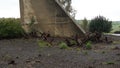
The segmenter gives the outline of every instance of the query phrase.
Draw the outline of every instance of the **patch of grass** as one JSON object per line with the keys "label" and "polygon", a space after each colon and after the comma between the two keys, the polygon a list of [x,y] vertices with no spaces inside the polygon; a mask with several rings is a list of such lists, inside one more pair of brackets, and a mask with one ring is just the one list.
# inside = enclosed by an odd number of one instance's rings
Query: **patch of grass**
{"label": "patch of grass", "polygon": [[69,48],[67,44],[65,42],[61,42],[59,45],[60,49],[65,49]]}
{"label": "patch of grass", "polygon": [[102,64],[112,65],[116,63],[113,62],[112,61],[108,62],[103,62]]}
{"label": "patch of grass", "polygon": [[24,36],[25,34],[24,28],[23,30],[21,23],[20,25],[20,20],[19,19],[11,18],[0,18],[0,38],[4,38],[2,39],[6,38],[4,39],[8,38],[6,39],[16,38],[20,38]]}
{"label": "patch of grass", "polygon": [[70,47],[66,48],[69,50],[73,50],[74,49]]}
{"label": "patch of grass", "polygon": [[113,62],[107,62],[107,64],[116,64]]}
{"label": "patch of grass", "polygon": [[76,48],[77,52],[78,51],[82,50],[80,48]]}
{"label": "patch of grass", "polygon": [[114,22],[112,24],[112,32],[111,30],[112,33],[116,31],[119,31],[120,29],[120,22],[118,21]]}
{"label": "patch of grass", "polygon": [[39,40],[38,43],[39,47],[51,47],[51,44],[45,41],[41,40]]}
{"label": "patch of grass", "polygon": [[75,40],[71,40],[70,43],[73,45],[77,45],[76,41]]}
{"label": "patch of grass", "polygon": [[81,48],[76,48],[77,53],[79,54],[81,52]]}
{"label": "patch of grass", "polygon": [[86,44],[86,49],[92,49],[91,42],[92,41],[88,41]]}

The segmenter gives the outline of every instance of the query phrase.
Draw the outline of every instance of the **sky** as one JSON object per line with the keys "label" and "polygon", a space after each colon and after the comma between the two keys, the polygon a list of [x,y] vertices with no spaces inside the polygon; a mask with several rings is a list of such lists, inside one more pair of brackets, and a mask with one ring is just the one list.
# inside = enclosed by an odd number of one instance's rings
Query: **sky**
{"label": "sky", "polygon": [[0,0],[0,17],[14,17],[19,18],[20,16],[19,2],[19,0]]}
{"label": "sky", "polygon": [[120,4],[120,0],[71,0],[73,1],[72,5],[75,10],[77,10],[76,19],[82,19],[86,18],[90,20],[94,18],[95,17],[100,15],[105,17],[110,20],[115,21],[120,21],[120,6],[119,8]]}
{"label": "sky", "polygon": [[[119,5],[120,1],[120,0],[72,0],[72,5],[75,10],[77,10],[76,19],[82,19],[87,18],[89,20],[93,19],[95,17],[100,15],[105,17],[110,20],[115,21],[120,21],[120,6],[119,8],[120,4]],[[20,0],[0,0],[0,17],[14,17],[19,18],[20,16],[19,1]]]}

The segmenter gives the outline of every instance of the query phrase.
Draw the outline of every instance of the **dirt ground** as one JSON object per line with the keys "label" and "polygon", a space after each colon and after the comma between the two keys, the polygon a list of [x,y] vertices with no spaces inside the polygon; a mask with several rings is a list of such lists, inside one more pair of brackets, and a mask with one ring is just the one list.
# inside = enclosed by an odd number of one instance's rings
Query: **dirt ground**
{"label": "dirt ground", "polygon": [[83,49],[78,47],[74,47],[66,49],[61,49],[57,46],[48,47],[44,47],[40,48],[38,45],[38,39],[12,39],[10,40],[0,40],[0,68],[120,68],[120,45],[119,41],[115,41],[114,43],[108,44],[104,43],[92,44],[92,49],[90,50],[83,50]]}

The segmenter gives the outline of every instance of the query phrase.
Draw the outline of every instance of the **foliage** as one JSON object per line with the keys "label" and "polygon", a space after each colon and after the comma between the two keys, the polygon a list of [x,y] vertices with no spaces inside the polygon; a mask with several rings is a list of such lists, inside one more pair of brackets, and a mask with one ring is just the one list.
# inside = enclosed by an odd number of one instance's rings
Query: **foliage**
{"label": "foliage", "polygon": [[1,18],[0,21],[0,38],[16,38],[21,37],[25,34],[24,30],[21,25],[20,22],[20,20],[19,19],[11,18]]}
{"label": "foliage", "polygon": [[70,47],[78,44],[77,43],[75,40],[71,39],[66,39],[66,44]]}
{"label": "foliage", "polygon": [[63,6],[64,8],[65,6],[66,11],[71,12],[71,0],[58,0]]}
{"label": "foliage", "polygon": [[82,19],[82,26],[85,31],[88,31],[88,22],[86,18],[85,17],[83,21]]}
{"label": "foliage", "polygon": [[114,33],[116,31],[120,31],[120,21],[113,21],[112,26],[112,31],[110,32]]}
{"label": "foliage", "polygon": [[110,62],[103,62],[102,64],[112,65],[116,64],[112,61],[108,61]]}
{"label": "foliage", "polygon": [[116,64],[113,62],[108,62],[106,63],[111,65],[112,64]]}
{"label": "foliage", "polygon": [[70,40],[70,44],[73,45],[77,45],[77,42],[74,40]]}
{"label": "foliage", "polygon": [[74,19],[76,12],[77,11],[73,9],[71,5],[72,0],[58,0],[61,5],[62,3],[62,5],[68,13],[70,13]]}
{"label": "foliage", "polygon": [[111,31],[112,27],[112,22],[107,20],[105,17],[102,16],[98,16],[93,19],[91,21],[89,25],[89,31],[92,32],[100,32],[98,33],[106,32],[107,33]]}
{"label": "foliage", "polygon": [[86,44],[86,49],[91,49],[92,48],[91,43],[91,41],[88,41]]}
{"label": "foliage", "polygon": [[68,47],[66,43],[62,42],[59,44],[60,49],[67,49]]}
{"label": "foliage", "polygon": [[48,42],[41,40],[39,40],[38,43],[39,47],[50,47],[51,46]]}

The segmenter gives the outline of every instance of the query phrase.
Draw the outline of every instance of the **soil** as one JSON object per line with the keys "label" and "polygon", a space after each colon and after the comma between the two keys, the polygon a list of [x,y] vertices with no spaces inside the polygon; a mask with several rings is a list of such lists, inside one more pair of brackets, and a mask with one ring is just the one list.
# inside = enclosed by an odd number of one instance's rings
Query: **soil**
{"label": "soil", "polygon": [[66,49],[60,49],[58,45],[55,45],[51,47],[43,47],[41,48],[38,44],[38,39],[13,39],[9,40],[0,40],[0,68],[120,68],[120,43],[118,41],[114,43],[106,44],[108,43],[102,43],[90,44],[92,45],[92,49],[90,50],[86,50],[79,47],[73,47]]}

